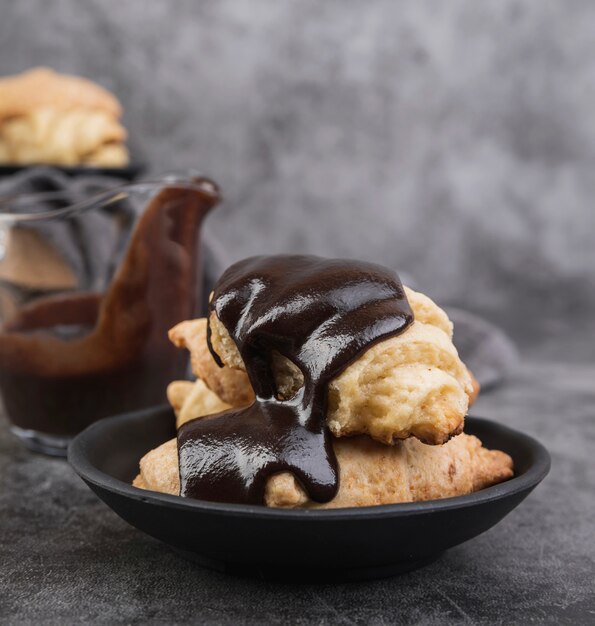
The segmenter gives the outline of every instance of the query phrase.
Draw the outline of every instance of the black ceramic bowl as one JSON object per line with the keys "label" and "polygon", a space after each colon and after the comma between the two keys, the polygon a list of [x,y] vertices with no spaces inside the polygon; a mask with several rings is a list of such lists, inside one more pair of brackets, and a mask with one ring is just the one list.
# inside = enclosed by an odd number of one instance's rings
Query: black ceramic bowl
{"label": "black ceramic bowl", "polygon": [[514,458],[516,476],[508,481],[469,495],[425,502],[317,511],[269,509],[263,506],[234,505],[193,500],[134,488],[129,484],[138,472],[138,461],[148,451],[174,436],[174,417],[169,407],[158,407],[106,419],[92,425],[74,439],[69,448],[69,460],[73,468],[102,500],[127,522],[208,567],[227,572],[252,575],[270,579],[295,579],[305,581],[320,579],[356,580],[396,574],[428,563],[447,549],[470,539],[489,529],[520,503],[547,474],[550,464],[549,454],[542,445],[530,437],[507,427],[484,419],[467,418],[465,431],[478,436],[487,447],[504,450]]}

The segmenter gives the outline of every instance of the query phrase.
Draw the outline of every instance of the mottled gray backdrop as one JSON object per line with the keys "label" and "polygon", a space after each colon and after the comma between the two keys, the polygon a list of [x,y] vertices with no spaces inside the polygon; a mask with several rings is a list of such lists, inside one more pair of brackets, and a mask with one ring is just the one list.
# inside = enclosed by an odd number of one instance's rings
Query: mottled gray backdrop
{"label": "mottled gray backdrop", "polygon": [[525,318],[549,318],[554,328],[563,313],[588,320],[595,310],[595,3],[590,1],[434,0],[402,2],[397,0],[171,1],[120,0],[0,0],[0,74],[18,72],[38,63],[89,76],[115,91],[123,102],[132,139],[154,172],[191,166],[208,173],[223,185],[226,205],[210,219],[212,232],[226,245],[231,259],[258,252],[303,251],[376,259],[413,275],[417,286],[443,301],[481,311],[510,329],[516,326],[509,304]]}

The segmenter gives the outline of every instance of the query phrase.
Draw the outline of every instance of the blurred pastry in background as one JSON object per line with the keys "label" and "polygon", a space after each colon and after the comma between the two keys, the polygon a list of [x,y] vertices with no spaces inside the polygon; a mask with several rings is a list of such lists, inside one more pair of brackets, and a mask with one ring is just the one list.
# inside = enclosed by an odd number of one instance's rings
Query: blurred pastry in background
{"label": "blurred pastry in background", "polygon": [[82,166],[116,168],[128,165],[129,157],[125,143],[127,132],[120,122],[122,106],[114,95],[94,82],[83,78],[59,73],[47,68],[35,68],[21,74],[0,79],[0,164],[11,165],[50,164],[66,166]]}

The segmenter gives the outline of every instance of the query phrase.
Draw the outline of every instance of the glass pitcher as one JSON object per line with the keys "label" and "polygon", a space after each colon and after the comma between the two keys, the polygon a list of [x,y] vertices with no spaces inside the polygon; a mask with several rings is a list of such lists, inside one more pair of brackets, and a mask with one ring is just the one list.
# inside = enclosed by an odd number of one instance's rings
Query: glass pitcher
{"label": "glass pitcher", "polygon": [[218,186],[204,177],[188,175],[128,184],[97,195],[76,204],[67,204],[63,191],[20,196],[0,200],[0,393],[14,433],[31,449],[53,455],[65,455],[69,439],[91,423],[103,417],[164,402],[167,383],[186,374],[187,356],[168,341],[168,330],[178,322],[195,316],[201,299],[200,232],[203,219],[220,200]]}

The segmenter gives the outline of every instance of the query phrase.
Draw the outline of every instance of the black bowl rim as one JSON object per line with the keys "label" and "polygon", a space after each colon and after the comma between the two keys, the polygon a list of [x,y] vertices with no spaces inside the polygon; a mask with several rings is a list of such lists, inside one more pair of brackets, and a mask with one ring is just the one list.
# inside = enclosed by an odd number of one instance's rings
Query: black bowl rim
{"label": "black bowl rim", "polygon": [[543,480],[550,470],[551,462],[550,456],[545,447],[531,436],[488,419],[468,416],[466,420],[472,424],[481,424],[510,438],[527,447],[533,455],[533,463],[524,473],[498,484],[467,495],[417,502],[342,508],[322,510],[270,508],[262,505],[244,505],[195,500],[137,488],[102,471],[92,465],[86,454],[86,447],[91,445],[95,435],[126,419],[137,419],[168,407],[164,405],[105,418],[89,426],[71,441],[68,451],[68,461],[76,473],[87,483],[121,496],[145,503],[168,508],[181,509],[190,512],[244,517],[263,518],[279,520],[296,520],[318,522],[365,518],[403,517],[475,506],[512,496],[532,489]]}

